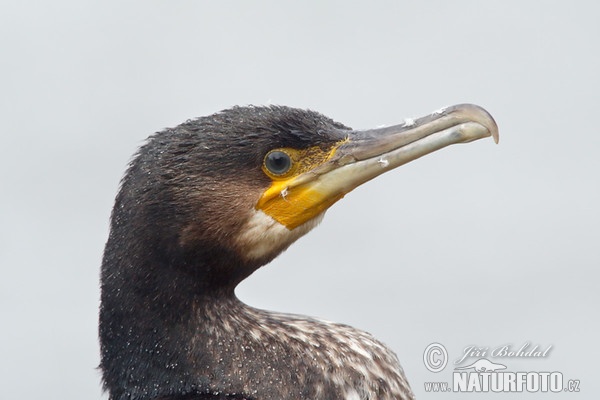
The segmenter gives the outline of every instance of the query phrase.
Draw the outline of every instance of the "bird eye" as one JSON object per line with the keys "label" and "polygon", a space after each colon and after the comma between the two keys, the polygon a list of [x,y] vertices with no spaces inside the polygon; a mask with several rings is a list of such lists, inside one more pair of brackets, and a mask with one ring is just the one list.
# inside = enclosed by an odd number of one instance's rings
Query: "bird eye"
{"label": "bird eye", "polygon": [[265,158],[264,163],[267,170],[271,173],[275,175],[282,175],[289,171],[292,165],[292,161],[290,157],[286,152],[275,150],[268,153]]}

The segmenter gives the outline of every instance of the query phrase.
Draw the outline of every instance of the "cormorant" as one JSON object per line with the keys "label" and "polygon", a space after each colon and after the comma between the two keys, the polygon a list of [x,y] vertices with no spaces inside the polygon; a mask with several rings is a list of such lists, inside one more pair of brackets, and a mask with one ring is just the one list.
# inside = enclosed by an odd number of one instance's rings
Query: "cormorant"
{"label": "cormorant", "polygon": [[355,131],[316,112],[280,106],[235,107],[210,116],[198,118],[150,136],[129,165],[116,198],[101,269],[101,300],[99,328],[103,382],[112,399],[249,399],[264,400],[413,399],[413,394],[395,354],[371,335],[351,327],[302,316],[268,312],[246,306],[233,294],[236,285],[317,225],[327,209],[355,187],[391,169],[451,144],[467,142],[492,135],[498,141],[498,129],[490,114],[476,105],[457,105],[396,126]]}

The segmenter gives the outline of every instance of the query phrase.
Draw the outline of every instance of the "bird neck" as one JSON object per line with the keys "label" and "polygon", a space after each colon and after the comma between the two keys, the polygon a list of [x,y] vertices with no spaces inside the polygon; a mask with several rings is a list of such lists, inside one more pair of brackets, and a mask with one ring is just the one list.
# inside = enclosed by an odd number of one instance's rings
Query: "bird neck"
{"label": "bird neck", "polygon": [[178,257],[164,250],[154,251],[152,246],[120,246],[126,242],[115,230],[109,239],[103,262],[100,320],[101,364],[105,386],[109,390],[111,399],[156,399],[215,392],[230,398],[292,399],[301,398],[354,398],[363,392],[365,398],[400,399],[410,392],[394,354],[370,335],[350,327],[300,316],[272,313],[252,308],[239,301],[234,294],[235,281],[219,281],[213,271],[228,268],[244,268],[219,251],[221,258],[201,257]]}
{"label": "bird neck", "polygon": [[161,266],[155,262],[131,267],[132,258],[112,258],[112,253],[106,255],[105,264],[112,261],[118,264],[104,269],[118,272],[103,274],[102,303],[100,318],[100,331],[104,380],[112,399],[143,399],[166,398],[205,393],[217,393],[228,398],[294,399],[307,398],[355,398],[361,393],[370,398],[399,399],[410,393],[394,354],[371,336],[350,327],[300,316],[272,313],[248,307],[237,299],[231,286],[210,289],[192,273],[188,266],[171,268],[168,281]]}

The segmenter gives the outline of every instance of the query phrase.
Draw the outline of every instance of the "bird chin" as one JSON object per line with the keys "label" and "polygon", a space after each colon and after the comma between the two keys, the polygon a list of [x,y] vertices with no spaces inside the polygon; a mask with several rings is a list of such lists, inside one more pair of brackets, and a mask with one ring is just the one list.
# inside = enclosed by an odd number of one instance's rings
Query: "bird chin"
{"label": "bird chin", "polygon": [[309,232],[321,222],[324,216],[325,212],[320,214],[297,227],[291,230],[268,215],[261,210],[255,209],[249,218],[237,237],[235,242],[239,253],[248,263],[261,262],[266,263],[288,248],[291,244],[304,235]]}

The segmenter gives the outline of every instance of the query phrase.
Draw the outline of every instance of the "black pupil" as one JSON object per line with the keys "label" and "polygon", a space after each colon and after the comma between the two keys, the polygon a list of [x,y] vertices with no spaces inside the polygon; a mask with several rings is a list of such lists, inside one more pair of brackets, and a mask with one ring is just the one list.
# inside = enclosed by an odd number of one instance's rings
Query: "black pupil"
{"label": "black pupil", "polygon": [[289,170],[291,166],[291,160],[289,156],[285,153],[280,151],[273,151],[267,155],[266,160],[266,166],[269,171],[274,174],[283,174]]}

